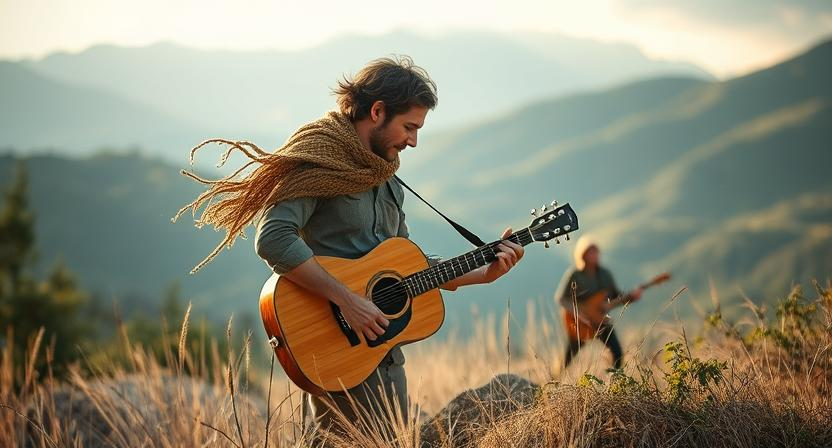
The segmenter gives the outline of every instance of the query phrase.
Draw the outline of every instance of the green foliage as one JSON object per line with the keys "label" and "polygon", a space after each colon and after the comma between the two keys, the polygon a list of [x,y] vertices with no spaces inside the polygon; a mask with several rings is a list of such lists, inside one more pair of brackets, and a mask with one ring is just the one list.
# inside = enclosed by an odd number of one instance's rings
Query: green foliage
{"label": "green foliage", "polygon": [[[764,305],[759,307],[751,305],[757,324],[749,331],[740,331],[740,327],[721,320],[714,326],[723,329],[726,337],[741,342],[748,351],[765,350],[773,345],[779,352],[778,359],[788,361],[791,368],[799,369],[809,366],[831,363],[828,356],[817,356],[819,347],[825,347],[828,336],[832,330],[832,289],[823,287],[815,281],[817,299],[809,301],[800,286],[795,286],[788,294],[775,303],[776,317],[770,319],[767,315],[768,308]],[[706,324],[711,325],[710,321],[706,317]],[[806,360],[811,360],[807,365]]]}
{"label": "green foliage", "polygon": [[[194,318],[190,310],[190,306],[185,307],[180,285],[175,282],[168,286],[157,314],[152,315],[142,311],[136,312],[127,320],[118,323],[110,338],[97,342],[96,350],[87,356],[87,362],[83,367],[93,373],[114,372],[122,369],[133,370],[137,351],[141,351],[142,355],[152,359],[159,366],[175,369],[193,376],[216,379],[217,366],[226,361],[224,354],[228,352],[229,341],[218,336],[222,335],[222,331],[207,321],[205,316]],[[184,361],[183,365],[179,364],[180,359]]]}
{"label": "green foliage", "polygon": [[707,314],[704,319],[706,325],[712,327],[716,328],[720,326],[724,322],[723,317],[721,310],[721,306],[717,305],[715,310]]}
{"label": "green foliage", "polygon": [[[208,371],[211,364],[221,361],[218,353],[225,353],[226,341],[216,342],[212,336],[221,333],[203,321],[191,328],[189,338],[180,343],[180,334],[185,313],[179,283],[172,284],[165,293],[160,305],[160,315],[153,317],[138,311],[125,323],[108,322],[99,302],[92,301],[87,293],[80,289],[74,275],[63,261],[57,261],[45,278],[40,279],[30,274],[36,248],[35,219],[28,202],[28,186],[25,166],[21,163],[15,180],[6,194],[0,217],[0,335],[0,345],[10,344],[15,366],[24,366],[27,357],[37,360],[35,366],[43,374],[49,369],[59,377],[65,374],[70,364],[80,359],[82,352],[90,364],[82,367],[97,370],[128,366],[133,360],[132,350],[124,348],[134,345],[146,349],[165,367],[175,363],[171,356],[179,352],[180,344],[191,359],[200,359],[204,363],[198,367],[188,363],[188,368],[198,368]],[[35,337],[42,327],[44,331],[41,347],[48,348],[48,356],[29,353]],[[23,375],[22,371],[15,372],[19,382]],[[82,350],[94,344],[95,350]]]}
{"label": "green foliage", "polygon": [[593,389],[597,386],[602,386],[604,383],[604,381],[597,377],[585,371],[579,378],[576,383],[577,386],[583,388],[589,388]]}
{"label": "green foliage", "polygon": [[[7,333],[15,359],[14,365],[21,366],[25,364],[21,362],[27,355],[32,339],[40,329],[44,328],[44,341],[49,348],[52,372],[60,376],[65,372],[67,364],[78,357],[78,346],[90,332],[90,327],[80,319],[79,312],[88,299],[86,293],[79,289],[74,276],[62,262],[57,262],[45,279],[39,280],[28,274],[27,269],[34,260],[35,244],[34,218],[27,201],[28,187],[25,165],[20,164],[17,177],[5,196],[5,201],[0,217],[0,328],[3,334]],[[40,361],[36,366],[41,373],[47,369],[45,357],[36,357]]]}
{"label": "green foliage", "polygon": [[27,193],[28,189],[28,178],[24,163],[20,162],[18,166],[17,177],[5,195],[5,205],[0,215],[0,269],[4,282],[3,286],[9,289],[9,294],[14,294],[23,280],[22,275],[24,267],[33,259],[35,238],[34,231],[34,216],[28,205]]}
{"label": "green foliage", "polygon": [[670,369],[664,376],[667,383],[667,393],[671,403],[680,404],[692,398],[700,393],[705,392],[708,399],[712,401],[715,397],[711,386],[720,383],[723,378],[722,372],[727,369],[727,362],[714,359],[709,359],[704,361],[692,356],[686,344],[678,341],[669,342],[664,346],[665,360]]}
{"label": "green foliage", "polygon": [[772,322],[765,322],[753,330],[748,341],[752,343],[760,339],[770,339],[790,354],[796,356],[803,352],[807,342],[815,338],[819,330],[816,326],[818,307],[819,301],[829,292],[819,288],[819,300],[811,303],[805,298],[801,286],[796,286],[788,295],[777,303],[776,312],[777,320]]}
{"label": "green foliage", "polygon": [[647,383],[648,376],[643,371],[640,380],[626,374],[623,369],[610,368],[606,371],[610,374],[607,390],[610,394],[627,396],[647,394],[649,390]]}

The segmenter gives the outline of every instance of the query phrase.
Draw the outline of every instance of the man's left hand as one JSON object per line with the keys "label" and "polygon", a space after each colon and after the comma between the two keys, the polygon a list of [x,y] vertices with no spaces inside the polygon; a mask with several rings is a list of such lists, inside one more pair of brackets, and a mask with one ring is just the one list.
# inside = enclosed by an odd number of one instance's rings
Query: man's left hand
{"label": "man's left hand", "polygon": [[[524,248],[517,244],[504,239],[498,246],[499,252],[496,253],[497,259],[488,265],[483,275],[483,283],[490,283],[507,273],[515,264],[521,260],[524,254]],[[512,228],[507,228],[503,233],[501,238],[506,238],[512,234]]]}

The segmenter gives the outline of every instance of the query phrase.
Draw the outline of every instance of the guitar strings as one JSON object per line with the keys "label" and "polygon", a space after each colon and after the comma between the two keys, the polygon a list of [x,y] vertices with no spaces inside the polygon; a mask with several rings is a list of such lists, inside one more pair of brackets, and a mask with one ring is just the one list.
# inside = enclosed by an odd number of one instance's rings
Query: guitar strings
{"label": "guitar strings", "polygon": [[[438,287],[443,283],[452,280],[451,273],[456,279],[466,273],[456,276],[454,262],[458,263],[461,272],[465,270],[461,267],[463,259],[469,267],[468,256],[473,258],[474,263],[477,263],[477,251],[483,261],[492,262],[496,257],[496,246],[503,240],[499,240],[486,245],[415,274],[409,276],[403,280],[379,290],[373,297],[373,302],[378,306],[384,306],[392,304],[401,299],[403,293],[406,298],[409,289],[406,283],[409,279],[416,279],[421,274],[428,288],[414,295],[415,297]],[[534,241],[530,230],[526,227],[528,241],[520,235],[522,231],[514,233],[504,239],[520,244],[524,246]],[[422,284],[414,285],[416,291],[420,291]],[[491,252],[489,259],[486,259],[486,248]],[[450,272],[445,268],[450,267]],[[449,280],[444,280],[445,276]]]}
{"label": "guitar strings", "polygon": [[[481,247],[475,250],[427,269],[418,273],[414,274],[395,284],[381,289],[378,294],[373,294],[374,300],[372,301],[378,305],[385,305],[393,303],[400,297],[401,290],[400,286],[408,287],[405,283],[410,279],[418,278],[419,274],[423,273],[422,277],[425,281],[425,285],[429,287],[418,294],[414,295],[414,297],[435,288],[442,283],[450,280],[450,273],[446,270],[444,266],[450,265],[452,272],[455,272],[452,264],[456,261],[462,271],[462,265],[460,259],[466,260],[466,264],[470,267],[470,263],[467,263],[467,258],[470,254],[476,264],[476,255],[478,251],[480,254],[480,258],[486,261],[486,249],[491,250],[491,257],[496,257],[495,248],[501,241],[497,241]],[[442,273],[448,276],[448,280],[444,280]],[[505,239],[511,239],[517,234],[514,234]],[[420,289],[422,285],[413,285]],[[520,236],[517,236],[518,241],[513,241],[519,243]],[[398,290],[392,290],[398,286]],[[442,281],[440,284],[436,280]]]}
{"label": "guitar strings", "polygon": [[[465,260],[466,264],[470,269],[470,263],[468,263],[468,255],[473,258],[474,263],[478,263],[476,256],[479,251],[480,257],[485,262],[492,262],[496,257],[495,247],[503,240],[499,240],[465,254],[459,256],[423,271],[422,277],[425,281],[425,285],[429,287],[413,296],[415,297],[422,294],[441,285],[441,284],[451,280],[451,273],[455,274],[454,262],[458,263],[461,271],[463,271],[461,260]],[[405,282],[412,278],[417,278],[420,273],[416,273],[397,283],[379,290],[378,294],[373,294],[375,304],[385,305],[393,303],[400,297],[401,286],[407,288]],[[522,237],[520,231],[513,234],[505,239],[525,246],[534,240],[530,231],[525,234],[528,236],[528,241]],[[491,252],[491,256],[486,261],[486,248]],[[413,285],[417,290],[421,290],[422,284]],[[450,266],[450,273],[444,266]],[[445,280],[446,275],[449,279]]]}
{"label": "guitar strings", "polygon": [[[417,279],[421,273],[421,279],[424,279],[424,285],[429,287],[413,296],[415,297],[433,289],[442,284],[436,281],[442,279],[442,275],[437,268],[440,264],[410,276],[399,282],[381,289],[375,294],[373,294],[373,303],[382,306],[393,304],[401,298],[401,293],[404,292],[406,297],[408,286],[404,283],[411,279]],[[484,250],[487,248],[494,252],[494,248],[490,244],[477,249],[481,254],[481,258],[486,259]],[[412,285],[416,291],[421,290],[422,284]],[[403,287],[406,291],[401,291]],[[450,262],[456,259],[451,259]]]}

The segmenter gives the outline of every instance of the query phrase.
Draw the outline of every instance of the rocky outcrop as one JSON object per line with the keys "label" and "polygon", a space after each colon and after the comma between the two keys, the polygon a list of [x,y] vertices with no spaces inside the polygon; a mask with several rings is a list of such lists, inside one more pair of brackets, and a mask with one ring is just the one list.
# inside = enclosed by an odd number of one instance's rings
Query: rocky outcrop
{"label": "rocky outcrop", "polygon": [[426,448],[451,447],[468,447],[494,423],[512,414],[532,406],[538,398],[539,386],[517,375],[502,374],[496,376],[486,385],[463,392],[449,402],[447,406],[423,424],[421,431],[422,446]]}

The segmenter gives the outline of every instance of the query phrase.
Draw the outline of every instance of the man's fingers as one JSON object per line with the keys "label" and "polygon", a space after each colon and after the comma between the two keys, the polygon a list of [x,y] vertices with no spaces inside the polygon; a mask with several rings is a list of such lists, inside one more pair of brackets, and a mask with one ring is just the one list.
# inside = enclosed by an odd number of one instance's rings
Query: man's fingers
{"label": "man's fingers", "polygon": [[376,334],[369,328],[367,327],[363,327],[362,330],[366,338],[374,342],[377,338]]}
{"label": "man's fingers", "polygon": [[498,256],[501,254],[507,257],[511,261],[513,265],[519,257],[518,256],[515,252],[505,245],[501,243],[497,246],[501,251],[498,255]]}
{"label": "man's fingers", "polygon": [[502,234],[501,238],[506,238],[512,234],[512,230],[509,226],[509,228],[506,228]]}
{"label": "man's fingers", "polygon": [[525,252],[524,247],[520,245],[507,240],[505,240],[504,243],[505,244],[511,248],[517,256],[518,260],[522,258]]}
{"label": "man's fingers", "polygon": [[512,252],[517,255],[517,259],[519,260],[524,254],[524,250],[523,246],[520,245],[508,240],[503,240],[501,244],[505,245],[506,246],[511,249]]}
{"label": "man's fingers", "polygon": [[511,259],[511,256],[503,252],[502,252],[497,255],[497,260],[505,271],[508,271],[513,265],[513,263]]}
{"label": "man's fingers", "polygon": [[369,326],[369,327],[374,333],[378,335],[382,335],[385,331],[385,329],[381,327],[378,323],[374,321]]}

